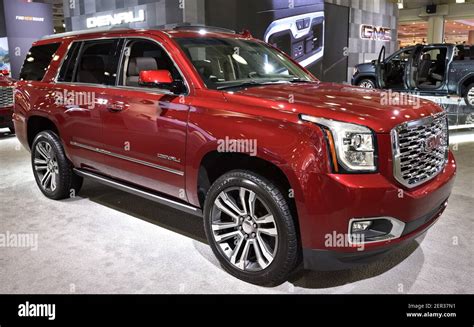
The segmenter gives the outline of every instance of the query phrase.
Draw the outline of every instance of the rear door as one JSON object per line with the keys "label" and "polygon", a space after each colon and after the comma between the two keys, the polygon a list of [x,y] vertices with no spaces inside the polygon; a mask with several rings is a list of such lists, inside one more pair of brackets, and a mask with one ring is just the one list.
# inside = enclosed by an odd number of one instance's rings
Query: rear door
{"label": "rear door", "polygon": [[64,60],[58,75],[55,87],[55,100],[57,108],[62,109],[64,121],[62,125],[64,129],[62,138],[69,150],[68,152],[75,166],[103,172],[105,163],[105,156],[103,152],[103,133],[101,117],[101,111],[108,109],[109,101],[108,87],[115,85],[116,80],[121,41],[120,39],[104,39],[102,40],[87,40],[74,42],[70,45],[67,56]]}

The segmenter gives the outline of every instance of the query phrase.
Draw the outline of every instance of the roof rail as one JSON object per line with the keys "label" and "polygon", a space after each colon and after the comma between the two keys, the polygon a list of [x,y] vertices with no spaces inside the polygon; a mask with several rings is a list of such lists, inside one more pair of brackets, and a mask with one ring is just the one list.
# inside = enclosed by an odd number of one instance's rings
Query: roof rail
{"label": "roof rail", "polygon": [[128,27],[112,26],[111,26],[106,27],[94,28],[93,29],[74,31],[68,32],[49,35],[42,37],[41,40],[45,40],[57,38],[73,36],[87,34],[105,32],[116,30],[120,31],[121,30],[125,31],[133,29]]}
{"label": "roof rail", "polygon": [[226,33],[237,34],[235,30],[220,27],[208,26],[200,24],[181,23],[176,25],[173,29],[174,30],[189,30],[193,31],[198,30],[204,30],[210,32],[221,32]]}

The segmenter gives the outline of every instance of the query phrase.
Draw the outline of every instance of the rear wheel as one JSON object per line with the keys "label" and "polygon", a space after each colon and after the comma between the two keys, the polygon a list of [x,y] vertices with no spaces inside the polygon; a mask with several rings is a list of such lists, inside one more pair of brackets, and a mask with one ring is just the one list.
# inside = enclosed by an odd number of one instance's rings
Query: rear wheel
{"label": "rear wheel", "polygon": [[370,79],[361,79],[363,80],[359,81],[358,86],[361,87],[370,89],[374,89],[376,86],[374,81]]}
{"label": "rear wheel", "polygon": [[211,187],[206,198],[204,213],[206,234],[211,247],[224,269],[238,278],[251,283],[265,286],[277,285],[287,280],[290,273],[296,266],[298,259],[298,245],[295,224],[286,200],[278,188],[271,182],[253,172],[236,170],[226,174],[219,178]]}
{"label": "rear wheel", "polygon": [[467,105],[472,108],[474,108],[474,83],[471,83],[466,89],[465,94],[464,96],[466,105]]}
{"label": "rear wheel", "polygon": [[58,200],[74,196],[81,188],[83,179],[75,174],[74,174],[72,165],[67,158],[57,135],[51,131],[43,131],[36,136],[33,142],[31,155],[32,161],[33,172],[38,186],[44,195],[51,199]]}

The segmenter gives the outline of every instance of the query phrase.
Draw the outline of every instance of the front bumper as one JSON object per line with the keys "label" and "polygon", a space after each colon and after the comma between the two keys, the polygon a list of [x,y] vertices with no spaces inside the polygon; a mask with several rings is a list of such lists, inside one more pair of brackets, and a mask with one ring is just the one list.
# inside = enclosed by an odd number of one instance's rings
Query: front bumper
{"label": "front bumper", "polygon": [[0,128],[13,128],[13,124],[14,126],[12,119],[13,111],[13,107],[3,107],[1,108],[0,109]]}
{"label": "front bumper", "polygon": [[[315,270],[335,270],[346,269],[373,261],[384,255],[392,249],[399,246],[410,242],[425,232],[434,224],[444,211],[453,186],[456,172],[456,164],[451,152],[448,163],[443,171],[434,179],[412,190],[404,189],[395,182],[379,174],[359,175],[337,175],[319,176],[319,181],[325,187],[309,192],[314,198],[321,201],[312,201],[305,213],[306,219],[300,221],[302,237],[304,264],[305,268]],[[360,244],[353,244],[343,241],[333,241],[339,238],[345,240],[349,240],[349,222],[355,218],[375,218],[377,217],[393,217],[405,224],[403,231],[399,237],[392,239]]]}

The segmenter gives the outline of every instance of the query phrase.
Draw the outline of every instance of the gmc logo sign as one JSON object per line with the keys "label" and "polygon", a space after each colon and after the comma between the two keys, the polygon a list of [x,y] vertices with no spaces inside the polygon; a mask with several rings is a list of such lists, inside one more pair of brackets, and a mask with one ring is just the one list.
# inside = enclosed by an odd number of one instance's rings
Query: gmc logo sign
{"label": "gmc logo sign", "polygon": [[368,40],[384,41],[386,42],[391,41],[392,37],[391,36],[391,29],[386,27],[375,27],[377,26],[362,24],[364,25],[361,25],[360,35],[361,39]]}
{"label": "gmc logo sign", "polygon": [[440,134],[436,134],[438,135],[434,135],[426,139],[424,146],[424,151],[427,153],[433,152],[435,150],[445,145],[446,141],[445,143],[444,137]]}

